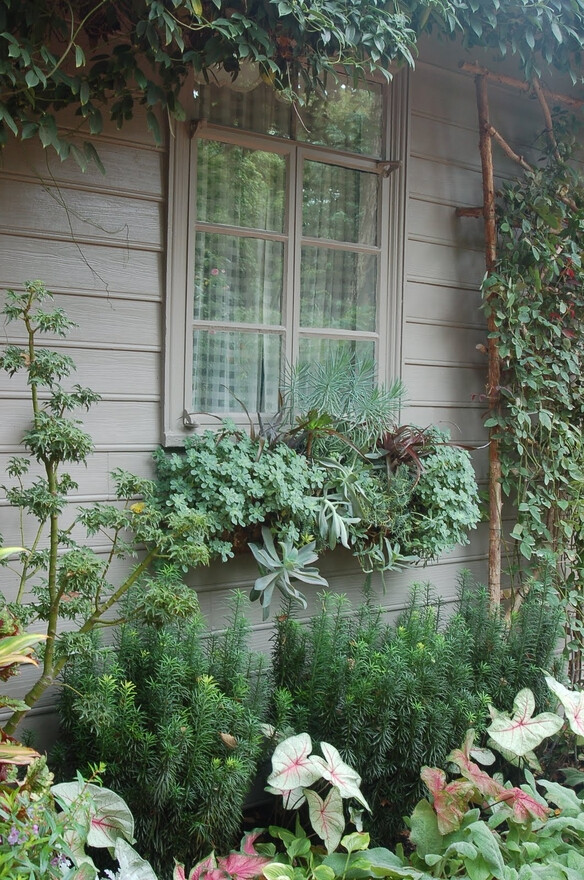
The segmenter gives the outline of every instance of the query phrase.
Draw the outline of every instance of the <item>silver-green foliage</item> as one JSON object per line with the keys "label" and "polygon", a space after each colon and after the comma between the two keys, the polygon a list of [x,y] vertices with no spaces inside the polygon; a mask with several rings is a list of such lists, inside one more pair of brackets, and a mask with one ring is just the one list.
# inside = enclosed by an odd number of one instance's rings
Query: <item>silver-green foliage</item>
{"label": "silver-green foliage", "polygon": [[227,423],[218,433],[208,431],[200,436],[186,438],[184,453],[165,454],[161,449],[155,452],[158,492],[168,511],[183,511],[193,509],[204,515],[209,537],[208,545],[211,557],[218,557],[224,560],[233,555],[238,533],[259,534],[261,525],[269,525],[279,538],[297,543],[312,532],[318,506],[317,496],[325,478],[323,469],[281,442],[268,447]]}

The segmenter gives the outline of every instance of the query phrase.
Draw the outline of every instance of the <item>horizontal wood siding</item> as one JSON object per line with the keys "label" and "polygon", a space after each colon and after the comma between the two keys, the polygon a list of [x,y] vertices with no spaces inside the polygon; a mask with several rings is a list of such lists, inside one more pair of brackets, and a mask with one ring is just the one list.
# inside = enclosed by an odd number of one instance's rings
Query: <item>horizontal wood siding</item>
{"label": "horizontal wood siding", "polygon": [[[151,473],[151,452],[160,441],[166,217],[166,150],[153,145],[143,119],[137,119],[120,132],[110,130],[94,140],[107,172],[103,176],[95,166],[83,173],[70,160],[62,164],[31,141],[9,147],[0,166],[0,288],[21,287],[25,279],[42,278],[78,325],[67,341],[57,340],[58,349],[72,356],[78,365],[77,380],[101,392],[103,400],[80,418],[94,440],[96,450],[87,467],[70,468],[80,487],[71,498],[71,518],[77,505],[114,497],[110,470],[121,466],[144,475]],[[455,207],[480,205],[482,194],[473,80],[451,68],[455,63],[450,46],[443,56],[422,58],[410,79],[409,150],[400,173],[408,175],[403,290],[396,291],[401,303],[401,370],[408,394],[401,420],[423,426],[435,424],[449,429],[454,439],[484,445],[482,394],[485,380],[484,323],[479,308],[483,261],[481,220],[455,218]],[[377,576],[373,585],[388,615],[404,608],[413,581],[431,582],[447,602],[453,600],[461,568],[467,568],[479,579],[484,579],[487,535],[484,524],[472,536],[469,546],[458,548],[435,564],[388,575],[385,590]],[[248,556],[193,572],[191,579],[211,628],[222,627],[229,591],[236,585],[248,590],[257,575],[253,560]],[[0,422],[0,466],[20,450],[19,441],[31,418],[24,382],[0,376],[0,390],[5,416]],[[521,149],[528,149],[534,124],[533,104],[500,88],[492,90],[493,119]],[[342,592],[358,603],[365,578],[349,553],[335,552],[321,561],[331,589]],[[20,541],[15,513],[0,497],[0,529],[6,543]],[[269,651],[272,625],[261,621],[260,608],[251,609],[255,646]],[[42,730],[51,735],[54,694],[47,694],[34,713]],[[485,448],[474,455],[481,482],[487,477]],[[511,173],[509,160],[497,155],[497,172],[501,180]],[[320,603],[313,594],[302,617],[307,620]],[[4,342],[18,341],[13,324],[4,329]],[[96,538],[90,544],[106,553]],[[27,669],[23,681],[35,674]]]}
{"label": "horizontal wood siding", "polygon": [[[66,340],[54,340],[55,348],[73,358],[78,368],[72,379],[101,393],[102,401],[87,412],[78,413],[84,427],[92,435],[96,448],[87,465],[68,468],[79,485],[63,517],[66,523],[73,519],[78,506],[115,497],[111,471],[119,466],[143,475],[152,474],[151,453],[160,441],[160,427],[166,197],[166,148],[155,146],[142,118],[136,120],[121,133],[111,128],[93,141],[107,172],[104,176],[95,165],[83,173],[71,160],[62,163],[32,140],[6,148],[0,167],[0,288],[22,288],[24,280],[42,279],[77,325]],[[0,466],[3,472],[9,457],[20,452],[20,437],[30,423],[31,410],[23,377],[10,378],[1,374],[0,389],[4,417],[0,422]],[[43,746],[54,734],[55,691],[50,691],[35,708],[30,718]],[[17,519],[5,500],[0,498],[0,531],[6,544],[21,543]],[[20,693],[36,674],[32,668],[10,682],[12,690]],[[14,323],[2,328],[4,343],[19,343],[19,328]],[[33,540],[34,522],[25,523],[25,541]],[[104,554],[107,550],[101,538],[87,542]],[[9,576],[4,577],[3,588],[10,584]]]}

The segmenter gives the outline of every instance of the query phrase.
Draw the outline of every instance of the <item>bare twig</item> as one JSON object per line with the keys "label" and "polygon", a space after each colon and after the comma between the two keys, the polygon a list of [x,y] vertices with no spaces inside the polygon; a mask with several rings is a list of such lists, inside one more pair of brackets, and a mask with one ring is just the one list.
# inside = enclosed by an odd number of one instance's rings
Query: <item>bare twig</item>
{"label": "bare twig", "polygon": [[[520,91],[528,93],[532,91],[532,84],[528,82],[514,78],[504,74],[496,74],[478,64],[469,62],[461,62],[458,67],[464,72],[475,76],[480,75],[488,79],[489,81],[514,88]],[[546,99],[553,102],[562,104],[575,110],[580,109],[584,106],[584,99],[578,99],[571,96],[551,91],[542,87],[542,91]]]}
{"label": "bare twig", "polygon": [[555,137],[552,118],[549,106],[541,84],[538,78],[534,77],[532,81],[533,90],[540,104],[544,118],[546,135],[556,161],[560,162],[561,158],[558,148],[558,145]]}

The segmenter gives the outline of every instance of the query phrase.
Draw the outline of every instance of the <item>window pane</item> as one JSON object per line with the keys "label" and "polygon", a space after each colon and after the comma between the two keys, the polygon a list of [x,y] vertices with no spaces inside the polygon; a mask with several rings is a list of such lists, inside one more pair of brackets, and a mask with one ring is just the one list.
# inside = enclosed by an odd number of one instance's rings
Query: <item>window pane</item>
{"label": "window pane", "polygon": [[230,321],[241,323],[281,324],[282,287],[284,251],[283,242],[199,232],[196,237],[195,245],[194,300],[193,316],[195,320]]}
{"label": "window pane", "polygon": [[302,250],[301,260],[300,325],[306,327],[369,331],[374,331],[376,326],[376,301],[377,259],[375,255],[306,246]]}
{"label": "window pane", "polygon": [[321,363],[330,358],[332,354],[343,350],[348,351],[355,361],[375,358],[375,345],[374,341],[358,340],[328,339],[309,337],[302,337],[299,342],[299,363]]}
{"label": "window pane", "polygon": [[205,119],[212,123],[274,136],[289,138],[293,111],[290,103],[277,98],[274,89],[266,84],[261,84],[251,92],[243,93],[234,91],[228,87],[219,87],[213,84],[212,76],[210,76],[210,85],[196,85],[197,96],[194,102],[194,118]]}
{"label": "window pane", "polygon": [[298,140],[371,156],[382,156],[383,112],[383,90],[381,84],[373,83],[353,85],[346,79],[337,83],[330,76],[327,82],[326,95],[313,93],[307,99],[306,105],[298,110],[303,124],[297,123],[296,136]]}
{"label": "window pane", "polygon": [[281,363],[281,336],[273,334],[195,330],[193,334],[193,412],[212,412],[216,413],[245,412],[237,398],[244,404],[250,414],[258,412],[275,412],[278,408],[278,398]]}
{"label": "window pane", "polygon": [[378,178],[375,174],[307,160],[304,164],[303,191],[303,211],[302,218],[304,235],[335,240],[375,245],[377,241],[377,204]]}
{"label": "window pane", "polygon": [[197,220],[280,232],[284,231],[286,160],[283,156],[268,152],[248,149],[215,141],[199,140],[197,152]]}

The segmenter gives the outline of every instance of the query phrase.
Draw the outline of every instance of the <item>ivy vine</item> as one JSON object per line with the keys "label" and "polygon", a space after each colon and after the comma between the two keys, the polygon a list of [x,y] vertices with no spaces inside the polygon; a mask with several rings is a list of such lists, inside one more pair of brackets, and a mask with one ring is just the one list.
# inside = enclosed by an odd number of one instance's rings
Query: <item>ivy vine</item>
{"label": "ivy vine", "polygon": [[510,536],[515,553],[514,582],[522,586],[532,574],[541,579],[543,569],[554,570],[559,593],[569,609],[568,646],[580,650],[584,639],[584,597],[581,590],[584,573],[584,346],[584,263],[584,182],[570,162],[570,149],[560,142],[554,155],[502,190],[499,202],[499,254],[496,269],[485,281],[485,312],[493,317],[502,365],[499,411],[491,413],[486,425],[493,429],[500,448],[503,492],[513,505],[516,517]]}

